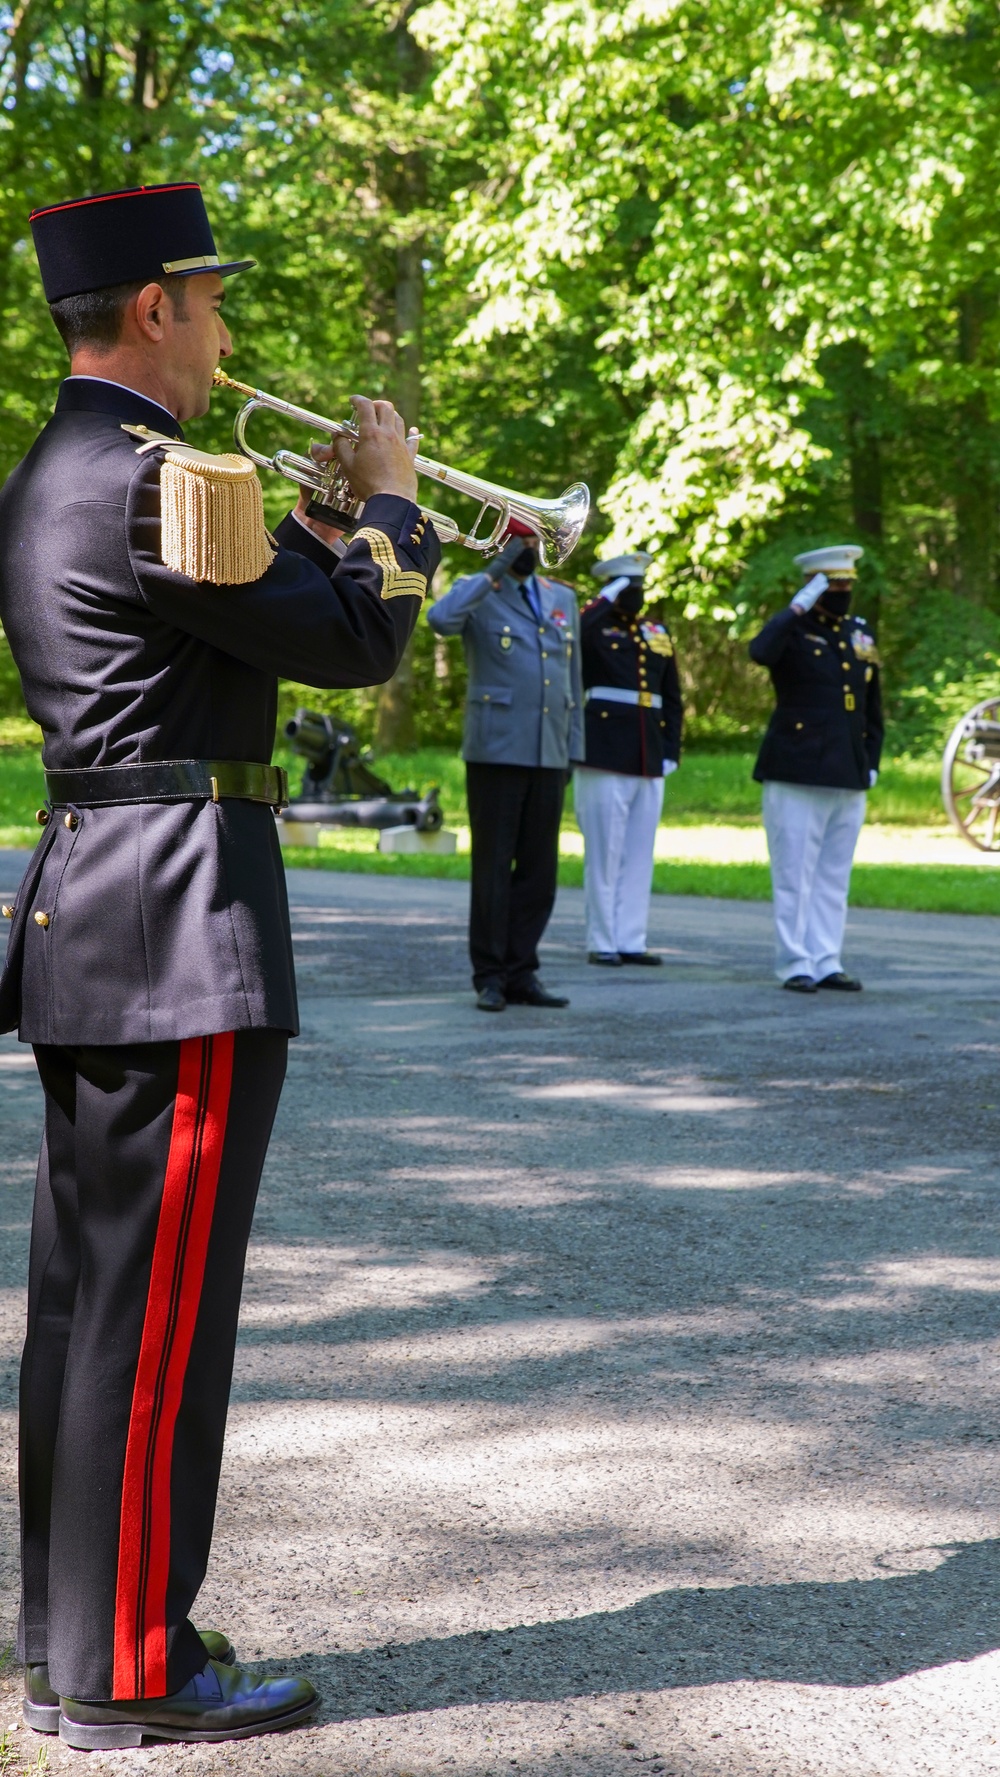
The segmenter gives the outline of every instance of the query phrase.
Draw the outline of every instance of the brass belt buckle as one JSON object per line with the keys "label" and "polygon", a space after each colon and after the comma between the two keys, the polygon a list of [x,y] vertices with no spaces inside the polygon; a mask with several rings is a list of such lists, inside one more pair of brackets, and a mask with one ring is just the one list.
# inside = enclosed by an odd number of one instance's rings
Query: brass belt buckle
{"label": "brass belt buckle", "polygon": [[640,691],[638,694],[638,703],[640,708],[652,708],[652,694],[647,691]]}

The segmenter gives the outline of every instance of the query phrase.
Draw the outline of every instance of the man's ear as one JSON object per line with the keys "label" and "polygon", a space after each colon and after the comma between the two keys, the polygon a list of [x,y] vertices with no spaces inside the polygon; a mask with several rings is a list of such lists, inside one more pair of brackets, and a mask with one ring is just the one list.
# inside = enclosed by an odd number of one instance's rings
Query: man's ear
{"label": "man's ear", "polygon": [[136,322],[140,332],[147,339],[158,342],[163,339],[165,331],[165,310],[169,300],[163,287],[155,282],[143,287],[136,298]]}

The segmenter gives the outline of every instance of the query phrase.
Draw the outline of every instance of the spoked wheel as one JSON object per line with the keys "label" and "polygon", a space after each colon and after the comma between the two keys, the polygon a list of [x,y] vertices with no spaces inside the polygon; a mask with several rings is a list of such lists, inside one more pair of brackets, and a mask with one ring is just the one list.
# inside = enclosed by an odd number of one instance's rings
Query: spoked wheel
{"label": "spoked wheel", "polygon": [[1000,852],[1000,701],[999,697],[986,700],[973,708],[959,721],[949,738],[943,755],[941,784],[943,801],[948,814],[958,831],[976,848],[985,852]]}

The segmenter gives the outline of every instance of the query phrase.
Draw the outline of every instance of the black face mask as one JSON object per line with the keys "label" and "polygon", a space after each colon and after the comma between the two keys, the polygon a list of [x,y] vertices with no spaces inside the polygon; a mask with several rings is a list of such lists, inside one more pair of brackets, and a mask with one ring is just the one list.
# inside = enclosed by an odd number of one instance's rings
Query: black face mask
{"label": "black face mask", "polygon": [[851,590],[836,590],[828,589],[822,596],[820,602],[822,609],[830,615],[837,618],[842,618],[848,613],[851,601]]}
{"label": "black face mask", "polygon": [[618,610],[628,617],[635,617],[641,609],[644,601],[644,588],[642,579],[634,579],[629,581],[627,586],[620,591],[615,600]]}
{"label": "black face mask", "polygon": [[510,566],[510,572],[515,579],[524,580],[531,576],[536,570],[536,554],[530,547],[526,547]]}

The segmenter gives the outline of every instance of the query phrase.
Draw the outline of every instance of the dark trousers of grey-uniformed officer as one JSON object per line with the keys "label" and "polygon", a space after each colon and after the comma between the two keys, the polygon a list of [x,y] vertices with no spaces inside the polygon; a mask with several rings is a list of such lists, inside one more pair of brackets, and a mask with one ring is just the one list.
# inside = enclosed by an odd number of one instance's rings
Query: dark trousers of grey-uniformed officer
{"label": "dark trousers of grey-uniformed officer", "polygon": [[469,939],[472,973],[480,1010],[501,1011],[508,1002],[542,1006],[567,1004],[563,998],[549,993],[538,980],[538,947],[555,903],[559,831],[568,766],[582,756],[583,742],[578,609],[572,588],[536,573],[536,556],[522,537],[515,537],[483,573],[462,577],[429,609],[428,620],[439,635],[461,635],[469,672],[464,741],[472,853]]}
{"label": "dark trousers of grey-uniformed officer", "polygon": [[184,183],[68,201],[31,219],[47,297],[72,359],[51,420],[0,493],[0,616],[20,673],[28,710],[45,733],[45,828],[12,907],[0,998],[0,1027],[33,1044],[46,1101],[34,1210],[20,1404],[22,1595],[19,1634],[27,1724],[84,1750],[139,1746],[143,1739],[213,1740],[285,1727],[315,1710],[316,1692],[305,1678],[260,1678],[237,1667],[230,1638],[190,1621],[210,1550],[247,1238],[297,1010],[284,875],[273,815],[284,777],[271,766],[279,673],[311,684],[348,687],[387,680],[400,660],[440,550],[420,511],[402,422],[387,403],[360,402],[358,451],[347,459],[366,522],[339,560],[302,506],[270,540],[252,467],[190,451],[181,423],[207,410],[214,366],[232,349],[220,312],[224,275],[254,262],[219,263],[198,186]]}

